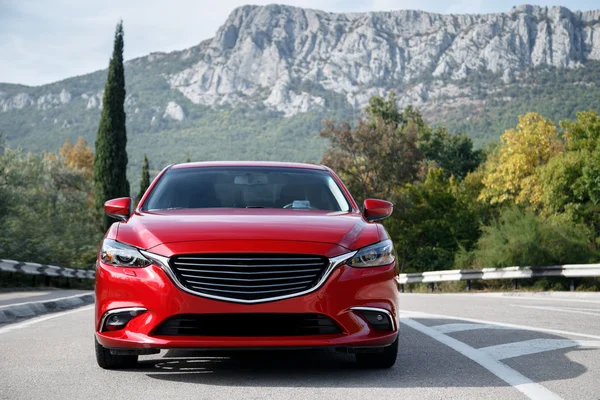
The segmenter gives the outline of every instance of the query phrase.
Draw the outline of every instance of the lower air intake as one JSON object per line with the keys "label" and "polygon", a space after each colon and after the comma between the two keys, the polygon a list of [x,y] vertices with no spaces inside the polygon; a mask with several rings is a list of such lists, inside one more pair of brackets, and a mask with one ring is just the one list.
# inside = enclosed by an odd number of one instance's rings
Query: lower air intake
{"label": "lower air intake", "polygon": [[341,328],[331,319],[321,314],[297,313],[252,313],[250,314],[195,314],[179,315],[168,318],[153,331],[153,335],[162,336],[227,336],[231,337],[250,336],[300,336],[337,334],[342,333]]}

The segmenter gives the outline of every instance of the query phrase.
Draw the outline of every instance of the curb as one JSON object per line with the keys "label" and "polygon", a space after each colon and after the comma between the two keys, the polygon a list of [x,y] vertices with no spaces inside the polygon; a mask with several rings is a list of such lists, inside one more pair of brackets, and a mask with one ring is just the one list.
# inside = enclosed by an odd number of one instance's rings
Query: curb
{"label": "curb", "polygon": [[0,325],[7,324],[34,317],[41,315],[75,308],[94,303],[95,297],[93,293],[81,294],[67,297],[48,300],[21,303],[3,306],[0,306]]}

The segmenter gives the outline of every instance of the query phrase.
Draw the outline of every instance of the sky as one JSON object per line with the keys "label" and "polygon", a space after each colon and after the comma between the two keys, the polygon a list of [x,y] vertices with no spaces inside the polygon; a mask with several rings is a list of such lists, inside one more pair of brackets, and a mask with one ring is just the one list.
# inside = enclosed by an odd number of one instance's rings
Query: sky
{"label": "sky", "polygon": [[[123,19],[125,34],[125,58],[130,59],[145,55],[151,52],[181,50],[195,45],[205,39],[212,37],[233,9],[244,4],[263,4],[278,3],[337,12],[385,11],[405,9],[415,9],[440,13],[483,13],[508,11],[514,6],[527,1],[485,0],[170,0],[166,1],[146,0],[0,0],[0,82],[16,83],[34,86],[44,84],[106,68],[112,51],[112,43],[115,26],[119,19]],[[566,5],[573,10],[600,9],[598,0],[543,1],[531,0],[527,4],[546,6]]]}

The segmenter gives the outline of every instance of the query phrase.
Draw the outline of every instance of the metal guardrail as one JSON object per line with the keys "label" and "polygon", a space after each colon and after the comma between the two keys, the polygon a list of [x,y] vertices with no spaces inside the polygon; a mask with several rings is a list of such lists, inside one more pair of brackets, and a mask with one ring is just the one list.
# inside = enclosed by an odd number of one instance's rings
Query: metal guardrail
{"label": "metal guardrail", "polygon": [[466,290],[470,290],[470,282],[474,280],[496,280],[509,279],[513,280],[513,288],[517,288],[517,280],[522,279],[553,277],[560,277],[571,278],[570,287],[574,291],[574,283],[572,278],[589,277],[600,277],[600,264],[576,264],[572,265],[547,266],[539,267],[519,267],[497,268],[489,268],[478,270],[453,270],[435,271],[419,273],[400,274],[397,278],[400,290],[403,291],[404,285],[416,283],[429,283],[432,292],[435,283],[454,281],[467,281]]}
{"label": "metal guardrail", "polygon": [[15,260],[4,260],[0,259],[0,271],[6,272],[21,273],[32,275],[55,277],[90,279],[95,279],[95,270],[89,270],[66,268],[55,266],[36,263],[13,261]]}
{"label": "metal guardrail", "polygon": [[[584,277],[600,277],[600,264],[576,264],[568,265],[533,267],[488,268],[479,270],[449,270],[402,274],[397,277],[397,282],[402,292],[405,284],[429,283],[432,291],[434,283],[456,281],[467,281],[467,290],[470,290],[470,281],[477,280],[498,280],[509,279],[513,280],[513,287],[517,286],[517,280],[534,278],[553,277],[577,278]],[[0,271],[54,277],[89,279],[95,279],[95,270],[89,270],[66,268],[43,264],[0,259]],[[571,289],[574,290],[574,284],[571,279]]]}

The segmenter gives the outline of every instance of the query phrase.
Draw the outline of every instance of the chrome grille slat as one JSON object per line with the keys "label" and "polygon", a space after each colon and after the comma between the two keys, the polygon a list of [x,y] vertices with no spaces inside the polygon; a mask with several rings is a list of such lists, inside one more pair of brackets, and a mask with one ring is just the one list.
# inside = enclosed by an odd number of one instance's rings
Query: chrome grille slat
{"label": "chrome grille slat", "polygon": [[311,283],[311,281],[306,281],[287,283],[282,283],[267,285],[237,285],[219,284],[207,282],[199,282],[188,280],[189,283],[193,284],[197,284],[206,286],[206,285],[210,286],[236,288],[260,288],[273,287],[292,286],[305,285]]}
{"label": "chrome grille slat", "polygon": [[230,281],[249,282],[274,281],[288,280],[299,279],[313,278],[313,275],[305,275],[290,277],[266,278],[242,279],[244,278],[226,277],[200,276],[185,274],[180,275],[187,278],[200,278],[210,280]]}
{"label": "chrome grille slat", "polygon": [[174,264],[179,265],[187,266],[214,267],[216,266],[221,267],[250,268],[269,268],[294,267],[320,266],[323,263],[315,263],[289,264],[254,264],[250,265],[230,264],[214,264],[200,263],[196,263],[182,262],[178,261]]}
{"label": "chrome grille slat", "polygon": [[255,291],[239,291],[220,289],[212,289],[191,285],[191,287],[208,291],[228,293],[247,294],[259,294],[276,293],[292,291],[305,288],[305,286],[301,286],[297,287],[282,289],[271,290]]}
{"label": "chrome grille slat", "polygon": [[169,262],[175,277],[180,284],[194,293],[220,297],[227,300],[254,301],[267,300],[284,294],[291,295],[309,290],[317,284],[329,266],[329,261],[326,257],[298,255],[260,255],[248,254],[230,255],[184,255],[172,257]]}
{"label": "chrome grille slat", "polygon": [[287,261],[291,260],[296,261],[322,261],[322,259],[318,257],[306,258],[289,257],[283,258],[265,258],[261,257],[251,258],[228,258],[222,257],[224,258],[218,257],[215,258],[211,257],[193,257],[181,256],[176,259],[181,260],[199,260],[222,261]]}

